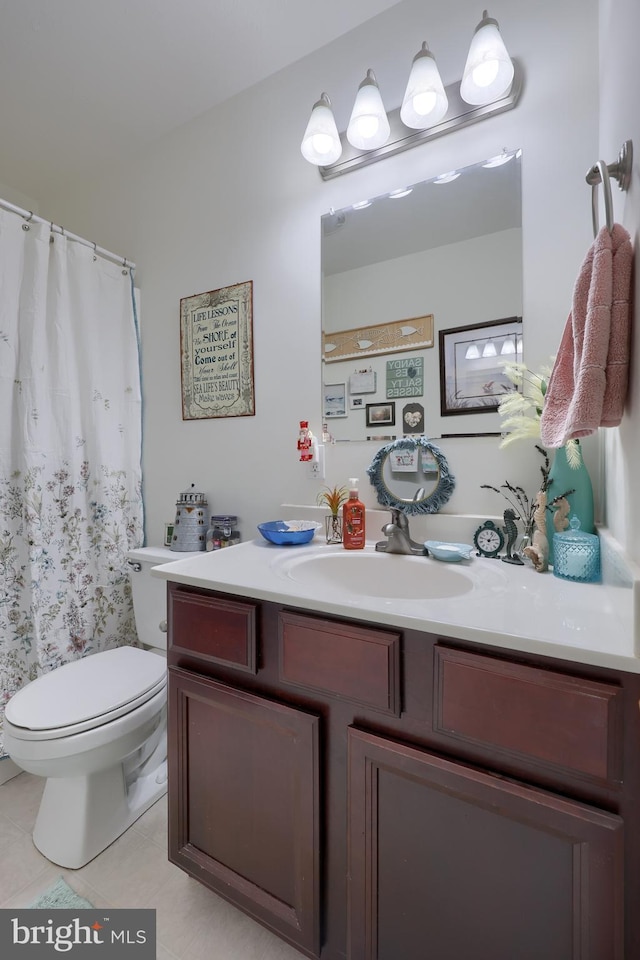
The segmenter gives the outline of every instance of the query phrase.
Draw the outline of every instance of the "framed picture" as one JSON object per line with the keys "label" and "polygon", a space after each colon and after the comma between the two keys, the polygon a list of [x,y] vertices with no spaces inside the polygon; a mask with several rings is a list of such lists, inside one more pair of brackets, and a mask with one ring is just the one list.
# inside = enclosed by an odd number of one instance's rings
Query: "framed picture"
{"label": "framed picture", "polygon": [[366,427],[371,427],[395,425],[395,402],[385,402],[387,403],[366,404]]}
{"label": "framed picture", "polygon": [[502,396],[517,389],[506,375],[503,366],[504,361],[522,361],[522,317],[513,317],[505,319],[441,330],[439,334],[441,416],[495,412]]}
{"label": "framed picture", "polygon": [[241,283],[181,299],[180,306],[182,418],[186,420],[255,415],[253,366],[252,281]]}
{"label": "framed picture", "polygon": [[350,401],[349,403],[350,409],[365,409],[365,399],[361,396],[354,396],[350,395]]}
{"label": "framed picture", "polygon": [[376,373],[370,369],[366,371],[359,371],[349,376],[349,392],[351,395],[360,394],[375,393],[376,389]]}
{"label": "framed picture", "polygon": [[347,417],[346,396],[346,382],[330,384],[323,384],[323,418],[326,419],[343,417]]}

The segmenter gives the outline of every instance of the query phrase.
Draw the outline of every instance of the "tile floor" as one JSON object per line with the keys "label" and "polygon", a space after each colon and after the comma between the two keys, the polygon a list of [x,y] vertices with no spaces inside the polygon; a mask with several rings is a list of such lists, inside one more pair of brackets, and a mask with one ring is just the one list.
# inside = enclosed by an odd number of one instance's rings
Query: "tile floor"
{"label": "tile floor", "polygon": [[166,797],[155,804],[121,837],[95,859],[79,870],[67,870],[54,865],[40,854],[32,843],[31,834],[45,781],[25,772],[0,786],[0,908],[28,905],[60,876],[77,892],[96,906],[113,907],[143,907],[156,909],[158,960],[305,960],[301,954],[168,862],[166,851],[167,816]]}

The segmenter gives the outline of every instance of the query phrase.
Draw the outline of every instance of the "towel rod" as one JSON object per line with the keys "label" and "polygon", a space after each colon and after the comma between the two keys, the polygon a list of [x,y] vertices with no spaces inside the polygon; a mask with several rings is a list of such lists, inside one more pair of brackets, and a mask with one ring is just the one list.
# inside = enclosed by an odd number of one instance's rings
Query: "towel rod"
{"label": "towel rod", "polygon": [[606,224],[610,233],[613,229],[613,207],[610,178],[613,177],[617,182],[620,189],[626,191],[629,186],[631,178],[633,155],[632,140],[627,140],[623,144],[616,162],[608,165],[600,160],[590,168],[586,175],[586,182],[592,186],[592,219],[594,238],[598,233],[599,227],[597,186],[602,183],[604,196]]}

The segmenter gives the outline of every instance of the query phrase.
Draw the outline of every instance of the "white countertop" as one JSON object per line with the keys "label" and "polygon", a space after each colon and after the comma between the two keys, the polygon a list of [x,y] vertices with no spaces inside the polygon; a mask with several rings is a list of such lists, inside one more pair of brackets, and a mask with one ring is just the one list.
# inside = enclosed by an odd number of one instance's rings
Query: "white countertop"
{"label": "white countertop", "polygon": [[[606,574],[603,584],[573,583],[557,578],[550,572],[539,574],[529,566],[513,566],[493,559],[477,558],[459,563],[443,563],[430,557],[409,557],[375,554],[373,540],[361,551],[346,551],[340,546],[326,546],[320,532],[309,545],[278,547],[260,539],[153,567],[154,576],[215,591],[280,603],[321,613],[424,631],[439,635],[583,663],[640,673],[640,645],[637,640],[638,622],[635,612],[640,591],[640,580],[626,568],[623,576]],[[393,564],[393,579],[400,568],[396,564],[418,564],[426,582],[439,576],[445,566],[447,579],[464,578],[464,593],[446,598],[426,599],[355,595],[338,586],[333,588],[324,583],[305,583],[291,578],[300,560],[327,556],[331,553],[347,554],[357,564],[359,555],[373,555],[385,564]],[[413,582],[419,574],[411,570]],[[603,557],[608,555],[605,539]]]}

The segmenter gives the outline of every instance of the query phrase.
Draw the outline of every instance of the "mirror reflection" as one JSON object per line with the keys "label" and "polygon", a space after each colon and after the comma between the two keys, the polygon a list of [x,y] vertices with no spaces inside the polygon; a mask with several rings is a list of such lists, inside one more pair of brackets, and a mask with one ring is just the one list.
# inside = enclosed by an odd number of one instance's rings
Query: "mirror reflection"
{"label": "mirror reflection", "polygon": [[484,324],[522,315],[521,158],[518,150],[338,211],[331,211],[322,218],[323,322],[323,420],[332,439],[385,442],[404,436],[500,431],[497,412],[482,413],[482,421],[467,414],[450,419],[440,413],[439,333],[443,330]]}
{"label": "mirror reflection", "polygon": [[376,491],[379,504],[389,508],[400,508],[404,514],[428,514],[437,512],[450,498],[455,487],[455,478],[451,473],[445,456],[439,448],[424,437],[411,438],[403,437],[382,447],[376,454],[367,472]]}

